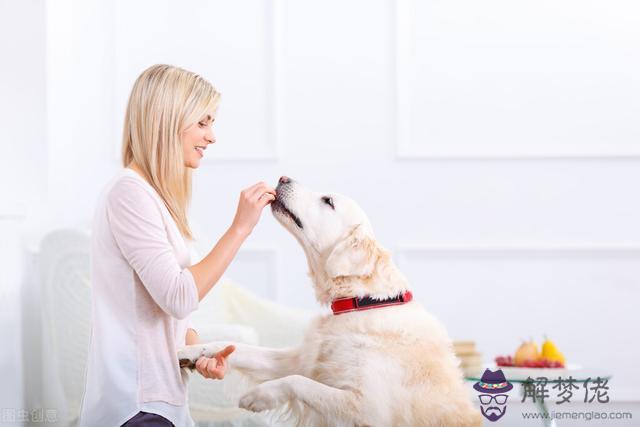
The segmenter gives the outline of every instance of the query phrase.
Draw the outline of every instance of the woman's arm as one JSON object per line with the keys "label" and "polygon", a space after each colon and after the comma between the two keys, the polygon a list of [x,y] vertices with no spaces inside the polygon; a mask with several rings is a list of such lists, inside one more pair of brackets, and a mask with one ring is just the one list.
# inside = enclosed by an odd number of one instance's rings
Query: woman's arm
{"label": "woman's arm", "polygon": [[198,300],[202,300],[211,289],[218,281],[233,259],[241,245],[251,232],[257,223],[263,208],[275,199],[275,190],[262,181],[241,192],[236,215],[231,226],[220,239],[215,246],[203,260],[189,268],[194,278],[198,292]]}
{"label": "woman's arm", "polygon": [[200,341],[199,337],[197,333],[194,329],[190,328],[187,331],[185,339],[185,344],[187,345],[191,345],[200,343]]}
{"label": "woman's arm", "polygon": [[165,313],[177,319],[184,319],[199,306],[198,290],[194,286],[194,279],[190,271],[179,264],[168,237],[167,231],[159,204],[139,180],[132,177],[125,177],[113,185],[106,198],[106,214],[112,236],[123,257],[135,272],[153,300]]}
{"label": "woman's arm", "polygon": [[198,292],[198,298],[200,302],[217,282],[233,259],[241,245],[249,234],[233,226],[231,226],[220,239],[215,246],[202,261],[189,267],[195,281]]}

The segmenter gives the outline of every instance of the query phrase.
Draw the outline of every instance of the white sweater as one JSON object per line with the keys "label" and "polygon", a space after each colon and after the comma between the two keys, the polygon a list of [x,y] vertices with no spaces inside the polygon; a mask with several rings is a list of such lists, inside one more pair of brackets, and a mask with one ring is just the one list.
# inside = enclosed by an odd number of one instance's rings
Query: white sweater
{"label": "white sweater", "polygon": [[190,252],[174,221],[159,195],[147,181],[130,168],[123,168],[106,186],[99,197],[93,221],[91,251],[92,329],[86,375],[86,381],[79,426],[119,426],[140,411],[156,413],[170,420],[177,427],[193,426],[193,421],[189,413],[186,387],[188,375],[179,368],[176,349],[184,345],[189,316],[198,306],[198,293],[194,278],[187,266],[191,265]]}

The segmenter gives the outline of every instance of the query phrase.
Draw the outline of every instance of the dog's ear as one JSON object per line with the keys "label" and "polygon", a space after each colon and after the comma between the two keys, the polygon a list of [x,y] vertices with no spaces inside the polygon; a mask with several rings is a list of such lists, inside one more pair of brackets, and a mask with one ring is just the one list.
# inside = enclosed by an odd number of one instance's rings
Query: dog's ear
{"label": "dog's ear", "polygon": [[365,233],[364,226],[359,223],[346,238],[338,243],[331,252],[328,257],[325,264],[325,269],[327,273],[332,279],[340,276],[363,276],[371,274],[374,268],[377,256],[376,245],[375,241]]}

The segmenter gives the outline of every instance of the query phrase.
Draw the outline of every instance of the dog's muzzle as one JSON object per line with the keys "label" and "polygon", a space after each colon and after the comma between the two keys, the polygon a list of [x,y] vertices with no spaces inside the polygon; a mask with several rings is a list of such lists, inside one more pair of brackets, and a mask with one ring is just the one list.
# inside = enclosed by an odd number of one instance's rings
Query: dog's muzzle
{"label": "dog's muzzle", "polygon": [[291,186],[293,180],[285,176],[281,176],[276,189],[276,198],[271,204],[271,209],[275,216],[279,214],[289,218],[301,229],[304,227],[300,219],[287,207],[287,200],[291,197],[293,190]]}

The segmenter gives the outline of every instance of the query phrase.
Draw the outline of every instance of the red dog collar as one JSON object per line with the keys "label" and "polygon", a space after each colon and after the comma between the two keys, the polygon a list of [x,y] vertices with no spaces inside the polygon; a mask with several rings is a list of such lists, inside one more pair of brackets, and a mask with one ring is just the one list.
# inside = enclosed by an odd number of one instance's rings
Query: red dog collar
{"label": "red dog collar", "polygon": [[382,300],[375,300],[368,296],[360,298],[356,297],[337,299],[331,302],[331,307],[334,315],[354,311],[358,311],[395,305],[403,304],[411,301],[413,297],[411,291],[407,291],[395,297],[389,298]]}

